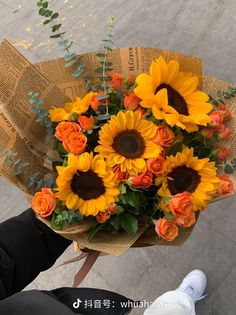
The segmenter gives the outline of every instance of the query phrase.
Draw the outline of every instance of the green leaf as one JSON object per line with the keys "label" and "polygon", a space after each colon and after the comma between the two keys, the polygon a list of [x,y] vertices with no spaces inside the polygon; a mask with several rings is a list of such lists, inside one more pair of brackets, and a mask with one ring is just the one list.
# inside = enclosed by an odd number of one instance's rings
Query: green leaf
{"label": "green leaf", "polygon": [[120,188],[120,192],[121,194],[125,194],[127,191],[126,187],[124,183],[122,183],[119,188]]}
{"label": "green leaf", "polygon": [[105,53],[97,53],[96,56],[102,58],[104,58],[106,56]]}
{"label": "green leaf", "polygon": [[109,95],[107,94],[103,94],[98,96],[97,95],[96,100],[99,100],[97,101],[107,99],[109,98]]}
{"label": "green leaf", "polygon": [[104,45],[104,49],[111,51],[112,51],[114,50],[110,47],[106,45],[105,47]]}
{"label": "green leaf", "polygon": [[40,8],[39,11],[39,15],[44,16],[45,16],[45,9],[44,8]]}
{"label": "green leaf", "polygon": [[72,73],[72,76],[75,77],[79,77],[83,72],[85,67],[80,67],[82,68],[79,68]]}
{"label": "green leaf", "polygon": [[68,55],[64,56],[64,61],[67,62],[74,58],[76,55],[75,53],[70,53],[72,54],[66,54]]}
{"label": "green leaf", "polygon": [[70,67],[75,64],[78,60],[77,56],[76,58],[74,58],[67,62],[64,66],[66,68]]}
{"label": "green leaf", "polygon": [[66,33],[64,32],[61,33],[52,35],[51,34],[50,38],[57,38],[62,37],[60,36]]}
{"label": "green leaf", "polygon": [[51,19],[55,19],[59,17],[59,14],[57,12],[55,13],[51,16]]}
{"label": "green leaf", "polygon": [[63,219],[61,215],[59,214],[54,213],[52,218],[51,225],[50,223],[51,228],[55,230],[59,230],[63,228]]}
{"label": "green leaf", "polygon": [[42,7],[45,9],[49,8],[48,7],[48,2],[44,2],[43,4],[42,2]]}
{"label": "green leaf", "polygon": [[169,220],[173,220],[175,218],[173,214],[169,212],[165,211],[164,212],[165,218]]}
{"label": "green leaf", "polygon": [[183,145],[182,141],[181,141],[174,143],[169,149],[167,154],[168,156],[171,155],[175,156],[177,153],[182,151],[182,145]]}
{"label": "green leaf", "polygon": [[130,213],[123,213],[121,216],[121,225],[124,230],[131,236],[133,236],[137,233],[138,229],[138,221],[136,217]]}
{"label": "green leaf", "polygon": [[55,24],[57,25],[53,25],[52,28],[52,32],[55,32],[59,30],[62,25],[63,24]]}
{"label": "green leaf", "polygon": [[50,10],[45,10],[44,15],[46,17],[50,17],[51,16],[53,12]]}
{"label": "green leaf", "polygon": [[88,240],[91,241],[92,241],[92,240],[94,237],[99,231],[100,230],[102,229],[103,225],[104,224],[97,224],[92,228],[91,228],[88,234]]}
{"label": "green leaf", "polygon": [[62,143],[59,143],[58,146],[58,151],[60,155],[67,155],[68,153],[65,149]]}
{"label": "green leaf", "polygon": [[233,167],[228,164],[227,163],[224,169],[224,171],[228,174],[232,174],[234,171]]}
{"label": "green leaf", "polygon": [[115,205],[116,213],[116,214],[120,214],[124,212],[126,210],[120,205]]}
{"label": "green leaf", "polygon": [[47,20],[46,20],[42,23],[45,25],[50,23],[51,22],[53,21],[50,19]]}

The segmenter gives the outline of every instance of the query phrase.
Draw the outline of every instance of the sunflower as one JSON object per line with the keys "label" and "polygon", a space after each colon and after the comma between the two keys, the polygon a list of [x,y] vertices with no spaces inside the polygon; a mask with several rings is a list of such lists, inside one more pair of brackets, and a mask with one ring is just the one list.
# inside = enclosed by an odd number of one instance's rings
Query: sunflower
{"label": "sunflower", "polygon": [[128,172],[133,175],[146,170],[146,164],[145,159],[157,157],[161,152],[162,148],[154,143],[152,140],[157,131],[157,127],[151,122],[141,117],[141,113],[130,111],[122,112],[120,111],[116,116],[112,116],[109,122],[102,127],[99,133],[99,145],[95,148],[95,152],[99,152],[103,157],[107,159],[108,166],[112,167],[116,165],[120,165],[121,172]]}
{"label": "sunflower", "polygon": [[198,131],[198,125],[202,125],[206,126],[210,121],[208,114],[212,109],[212,105],[208,103],[209,98],[207,94],[197,89],[199,81],[197,77],[187,73],[179,72],[179,63],[173,60],[168,63],[167,64],[161,55],[157,60],[152,62],[150,69],[150,75],[144,73],[139,75],[136,79],[137,86],[134,91],[137,96],[142,99],[141,106],[147,108],[152,108],[154,116],[159,120],[164,120],[171,126],[178,126],[188,132]]}
{"label": "sunflower", "polygon": [[219,180],[216,173],[216,168],[214,162],[209,162],[209,158],[198,159],[200,158],[193,156],[194,152],[193,148],[190,149],[186,147],[183,151],[176,154],[176,156],[170,156],[166,158],[165,166],[167,170],[165,174],[161,177],[156,180],[156,184],[161,186],[158,191],[158,195],[164,198],[168,198],[173,195],[187,191],[191,194],[196,210],[203,210],[207,206],[207,202],[212,199],[213,196],[216,192],[218,186]]}
{"label": "sunflower", "polygon": [[78,156],[71,154],[68,155],[68,165],[64,167],[58,165],[57,170],[59,175],[56,181],[57,186],[56,191],[56,197],[62,201],[66,205],[68,209],[79,210],[82,215],[89,216],[89,215],[96,216],[100,212],[104,212],[110,204],[117,201],[118,199],[119,192],[117,180],[112,170],[107,168],[104,159],[98,155],[94,156],[86,152]]}
{"label": "sunflower", "polygon": [[57,108],[53,107],[53,108],[49,110],[49,118],[54,122],[58,122],[71,120],[71,117],[73,113],[80,115],[86,112],[91,104],[91,100],[94,94],[95,93],[91,92],[87,94],[86,94],[84,98],[82,99],[78,96],[74,102],[66,103],[63,108]]}

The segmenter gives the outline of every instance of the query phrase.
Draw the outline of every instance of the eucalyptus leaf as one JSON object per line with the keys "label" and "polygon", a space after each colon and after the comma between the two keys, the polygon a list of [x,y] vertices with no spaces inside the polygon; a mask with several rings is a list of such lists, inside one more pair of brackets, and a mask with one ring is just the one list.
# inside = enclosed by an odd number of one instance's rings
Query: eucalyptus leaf
{"label": "eucalyptus leaf", "polygon": [[51,16],[51,19],[55,19],[59,17],[59,14],[57,12],[55,13]]}
{"label": "eucalyptus leaf", "polygon": [[224,171],[228,174],[232,174],[234,172],[234,168],[228,164],[227,163],[224,169]]}
{"label": "eucalyptus leaf", "polygon": [[58,31],[61,27],[62,24],[55,24],[57,25],[53,25],[52,28],[52,32],[54,32]]}

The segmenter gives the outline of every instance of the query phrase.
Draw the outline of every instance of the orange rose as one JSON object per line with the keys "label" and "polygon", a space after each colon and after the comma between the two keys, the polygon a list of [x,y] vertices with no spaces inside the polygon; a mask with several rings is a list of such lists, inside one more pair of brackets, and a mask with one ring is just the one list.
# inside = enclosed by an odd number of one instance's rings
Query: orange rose
{"label": "orange rose", "polygon": [[150,187],[152,184],[153,178],[151,173],[144,173],[142,174],[137,176],[131,177],[129,180],[129,184],[130,182],[131,186],[136,187],[145,188],[143,189]]}
{"label": "orange rose", "polygon": [[190,213],[194,211],[194,205],[189,192],[182,192],[184,193],[180,193],[173,196],[169,204],[170,209],[173,214],[177,217],[181,216],[182,217],[186,217],[191,214]]}
{"label": "orange rose", "polygon": [[89,130],[93,128],[94,124],[94,120],[92,116],[90,118],[85,116],[80,116],[78,119],[78,121],[82,129],[87,130]]}
{"label": "orange rose", "polygon": [[158,145],[166,147],[170,146],[173,143],[174,139],[174,134],[169,128],[165,126],[160,126],[162,127],[159,127],[155,136],[153,139],[153,142]]}
{"label": "orange rose", "polygon": [[117,213],[116,212],[116,203],[111,203],[108,208],[107,210],[110,215]]}
{"label": "orange rose", "polygon": [[206,128],[202,128],[201,131],[202,136],[206,139],[208,139],[212,138],[212,137],[214,134],[214,130],[210,128],[204,127]]}
{"label": "orange rose", "polygon": [[147,170],[151,173],[155,175],[157,175],[162,174],[165,170],[164,166],[165,160],[162,156],[158,156],[157,158],[151,158],[147,160]]}
{"label": "orange rose", "polygon": [[220,182],[217,189],[217,194],[219,195],[228,194],[226,193],[231,193],[233,190],[233,184],[228,175],[226,174],[222,174],[224,175],[219,176]]}
{"label": "orange rose", "polygon": [[126,180],[127,178],[128,180],[129,174],[126,170],[126,172],[121,172],[120,166],[118,165],[116,165],[113,169],[113,171],[116,175],[119,181],[121,181],[121,182]]}
{"label": "orange rose", "polygon": [[230,152],[227,148],[223,147],[218,147],[217,149],[216,147],[217,153],[217,157],[220,161],[224,161],[230,154]]}
{"label": "orange rose", "polygon": [[196,217],[194,212],[191,212],[188,216],[184,217],[180,217],[182,216],[176,218],[176,221],[177,225],[184,227],[191,227],[194,223],[195,225],[196,220]]}
{"label": "orange rose", "polygon": [[82,153],[85,151],[87,144],[87,139],[85,135],[81,132],[71,132],[68,137],[64,139],[63,144],[65,150],[73,154],[77,155]]}
{"label": "orange rose", "polygon": [[32,199],[32,208],[35,212],[37,214],[42,217],[47,217],[51,215],[53,211],[56,206],[56,198],[50,188],[43,188],[42,187],[41,192],[37,192]]}
{"label": "orange rose", "polygon": [[100,92],[98,93],[94,93],[91,99],[90,104],[92,108],[96,111],[98,108],[98,106],[103,104],[107,101],[105,100],[107,99],[97,100],[97,97],[104,94],[104,92]]}
{"label": "orange rose", "polygon": [[116,91],[118,91],[120,89],[124,82],[124,80],[118,73],[112,72],[110,73],[109,74],[109,75],[112,79],[106,83],[113,85],[112,86],[112,88]]}
{"label": "orange rose", "polygon": [[98,223],[102,224],[106,222],[110,217],[110,213],[108,212],[98,212],[97,216],[96,214],[96,219]]}
{"label": "orange rose", "polygon": [[224,104],[221,104],[217,106],[218,110],[219,111],[220,111],[223,117],[224,122],[225,121],[233,117],[232,116],[232,115],[228,107]]}
{"label": "orange rose", "polygon": [[126,108],[126,109],[134,111],[135,110],[139,108],[140,103],[140,99],[133,93],[130,94],[124,97],[124,105]]}
{"label": "orange rose", "polygon": [[162,238],[166,240],[167,241],[173,241],[178,235],[178,228],[175,222],[168,220],[164,218],[160,218],[156,223],[155,229],[157,234]]}
{"label": "orange rose", "polygon": [[211,122],[210,120],[210,125],[213,127],[217,127],[221,125],[223,121],[223,119],[222,112],[218,111],[214,111],[209,114],[209,115]]}
{"label": "orange rose", "polygon": [[62,141],[66,138],[67,138],[70,133],[75,132],[80,132],[81,130],[80,126],[77,123],[73,122],[61,122],[57,125],[56,129],[55,136],[58,140]]}
{"label": "orange rose", "polygon": [[218,129],[217,131],[217,135],[220,140],[229,140],[231,138],[232,134],[232,130],[224,125],[225,124],[221,124]]}

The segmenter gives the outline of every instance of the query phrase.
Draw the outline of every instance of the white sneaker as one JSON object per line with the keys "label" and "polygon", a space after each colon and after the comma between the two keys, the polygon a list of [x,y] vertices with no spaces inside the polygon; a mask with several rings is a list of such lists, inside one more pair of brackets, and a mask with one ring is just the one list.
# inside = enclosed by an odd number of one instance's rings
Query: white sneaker
{"label": "white sneaker", "polygon": [[202,294],[205,292],[207,282],[206,275],[200,270],[193,270],[185,277],[180,285],[176,290],[181,291],[187,294],[193,299],[195,303],[200,300],[207,296]]}

